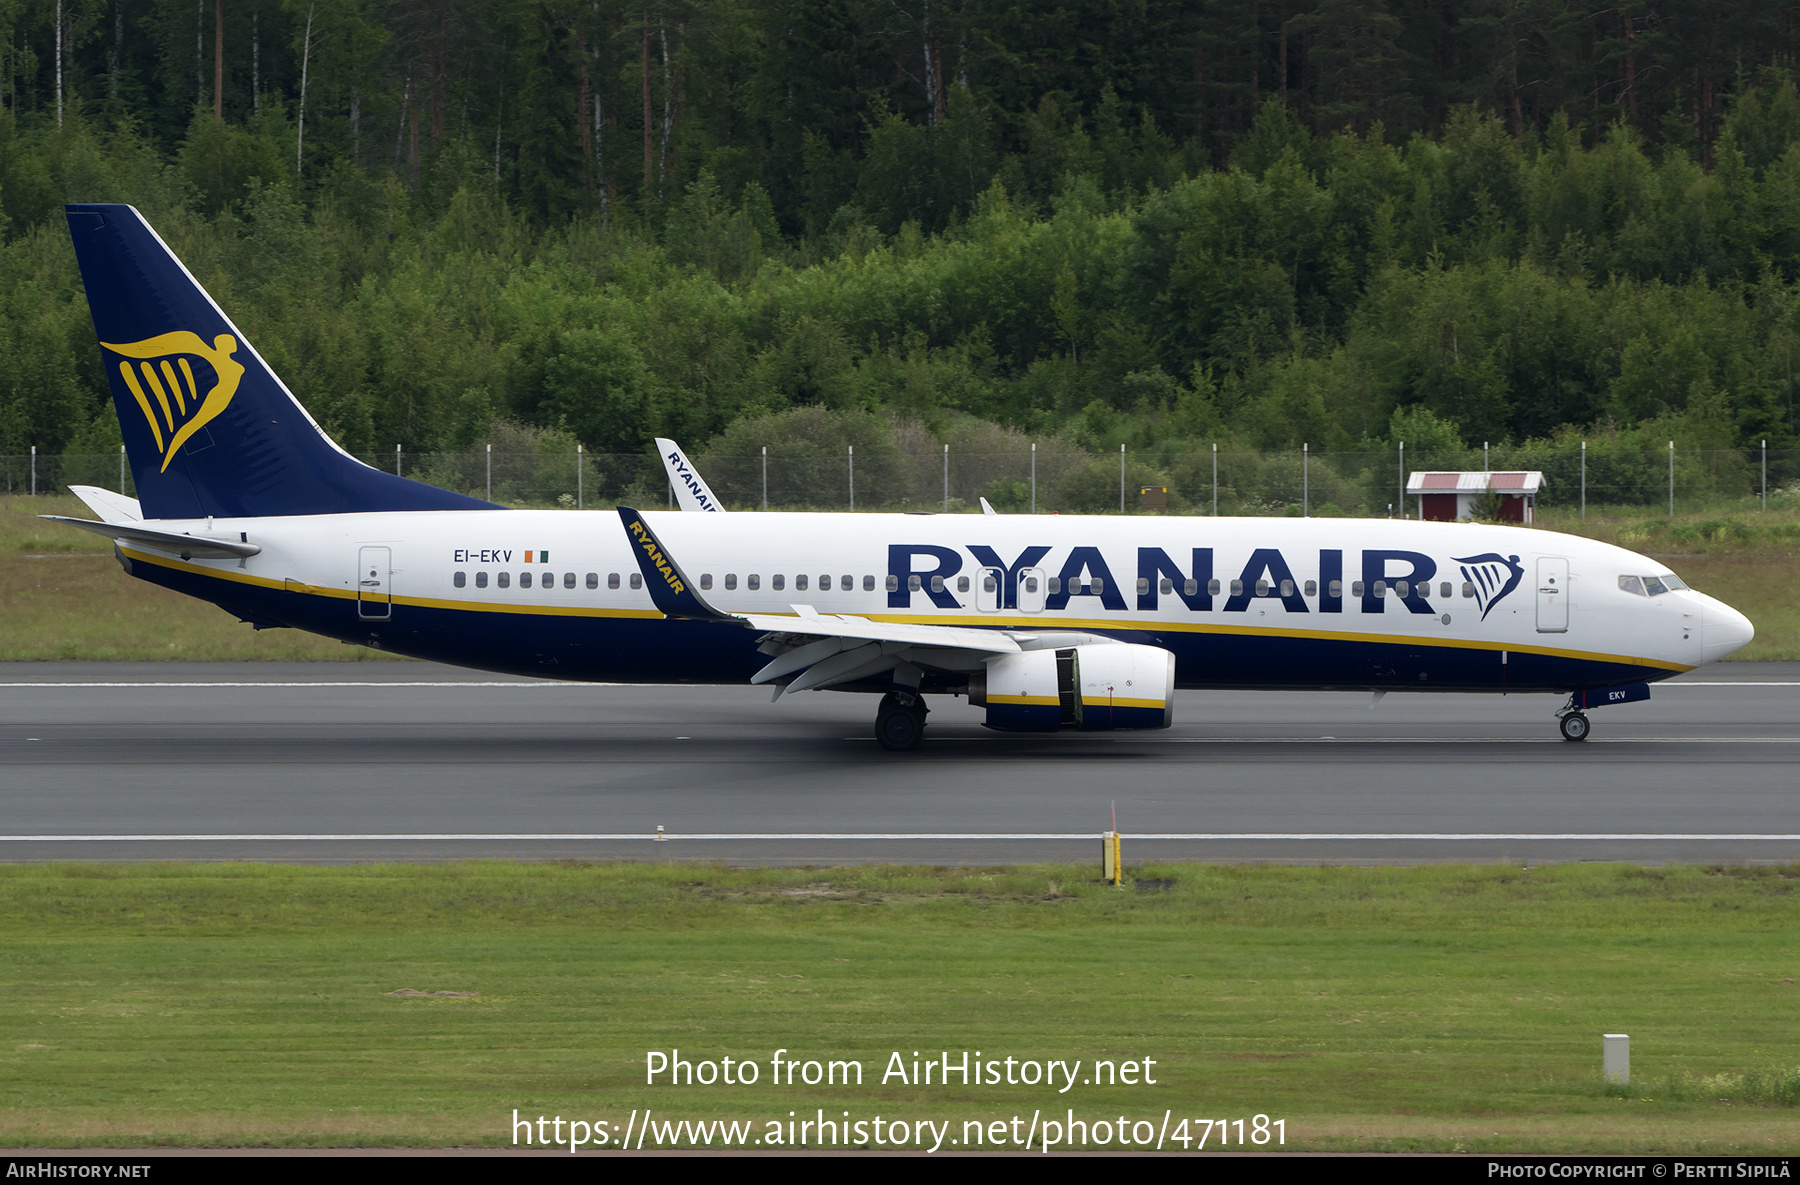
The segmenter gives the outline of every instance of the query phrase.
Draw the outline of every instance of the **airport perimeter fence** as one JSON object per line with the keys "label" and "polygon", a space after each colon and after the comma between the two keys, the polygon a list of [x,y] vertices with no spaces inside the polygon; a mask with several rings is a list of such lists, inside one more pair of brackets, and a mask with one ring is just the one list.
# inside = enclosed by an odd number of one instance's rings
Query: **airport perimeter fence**
{"label": "airport perimeter fence", "polygon": [[[980,498],[1006,513],[1162,513],[1196,515],[1417,517],[1417,500],[1403,494],[1407,474],[1427,470],[1542,471],[1539,508],[1677,513],[1714,510],[1800,508],[1800,451],[1757,448],[1734,450],[1626,449],[1603,440],[1568,446],[1527,445],[1435,451],[1407,449],[1329,453],[1310,450],[1094,453],[1064,444],[1043,444],[1006,453],[905,452],[895,449],[796,456],[773,451],[751,456],[697,454],[691,461],[730,510],[977,511]],[[376,468],[506,505],[603,509],[622,503],[646,508],[676,504],[659,457],[651,453],[410,453],[398,448],[392,453],[359,458]],[[31,454],[0,457],[0,494],[56,494],[77,483],[137,493],[123,454]]]}

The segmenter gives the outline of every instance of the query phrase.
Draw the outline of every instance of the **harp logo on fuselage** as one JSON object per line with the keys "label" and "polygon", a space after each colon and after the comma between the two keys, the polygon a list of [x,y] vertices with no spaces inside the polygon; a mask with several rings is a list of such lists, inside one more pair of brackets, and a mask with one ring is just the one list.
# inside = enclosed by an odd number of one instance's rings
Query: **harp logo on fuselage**
{"label": "harp logo on fuselage", "polygon": [[1482,621],[1496,604],[1518,587],[1524,571],[1516,554],[1506,558],[1496,553],[1485,553],[1480,555],[1456,558],[1455,562],[1459,564],[1465,580],[1473,585],[1476,599],[1482,610]]}
{"label": "harp logo on fuselage", "polygon": [[132,343],[101,343],[104,349],[121,356],[116,369],[143,414],[162,459],[160,471],[166,471],[176,453],[230,404],[246,369],[232,357],[239,345],[231,334],[218,334],[210,347],[195,333],[177,330]]}

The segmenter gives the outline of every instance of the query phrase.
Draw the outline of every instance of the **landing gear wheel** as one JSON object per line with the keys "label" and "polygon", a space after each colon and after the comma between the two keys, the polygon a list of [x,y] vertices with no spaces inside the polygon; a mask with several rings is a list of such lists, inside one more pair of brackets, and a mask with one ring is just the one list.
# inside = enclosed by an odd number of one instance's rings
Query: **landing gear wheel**
{"label": "landing gear wheel", "polygon": [[1574,742],[1583,741],[1588,738],[1591,726],[1586,716],[1579,712],[1571,712],[1560,718],[1559,727],[1564,740]]}
{"label": "landing gear wheel", "polygon": [[890,692],[884,696],[878,709],[875,728],[876,738],[883,749],[890,751],[908,751],[918,748],[922,740],[927,710],[922,700],[914,695]]}

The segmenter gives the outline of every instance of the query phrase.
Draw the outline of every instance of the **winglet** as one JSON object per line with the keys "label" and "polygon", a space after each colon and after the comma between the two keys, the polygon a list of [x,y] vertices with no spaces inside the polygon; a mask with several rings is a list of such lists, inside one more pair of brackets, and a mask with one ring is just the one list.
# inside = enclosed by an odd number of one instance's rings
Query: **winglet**
{"label": "winglet", "polygon": [[657,609],[670,617],[715,621],[732,621],[741,623],[741,619],[719,612],[701,598],[696,585],[688,578],[651,530],[641,514],[633,508],[621,505],[617,507],[647,588]]}
{"label": "winglet", "polygon": [[724,513],[725,509],[677,444],[672,439],[656,438],[656,442],[670,482],[682,511]]}

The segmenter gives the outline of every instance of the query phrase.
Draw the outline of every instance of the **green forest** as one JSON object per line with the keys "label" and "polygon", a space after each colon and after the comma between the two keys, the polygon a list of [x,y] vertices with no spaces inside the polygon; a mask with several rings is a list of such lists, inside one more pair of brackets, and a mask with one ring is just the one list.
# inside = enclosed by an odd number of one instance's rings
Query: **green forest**
{"label": "green forest", "polygon": [[1565,0],[1240,0],[1023,6],[983,0],[693,0],[625,6],[609,0],[0,0],[0,455],[116,452],[117,436],[60,203],[121,200],[139,207],[334,437],[358,454],[473,452],[498,439],[633,454],[661,434],[721,458],[784,442],[797,450],[1001,451],[1029,438],[1057,451],[1150,458],[1309,447],[1316,454],[1503,447],[1520,457],[1587,439],[1620,451],[1774,449],[1800,448],[1795,370],[1800,344],[1800,4],[1745,0],[1686,6]]}

